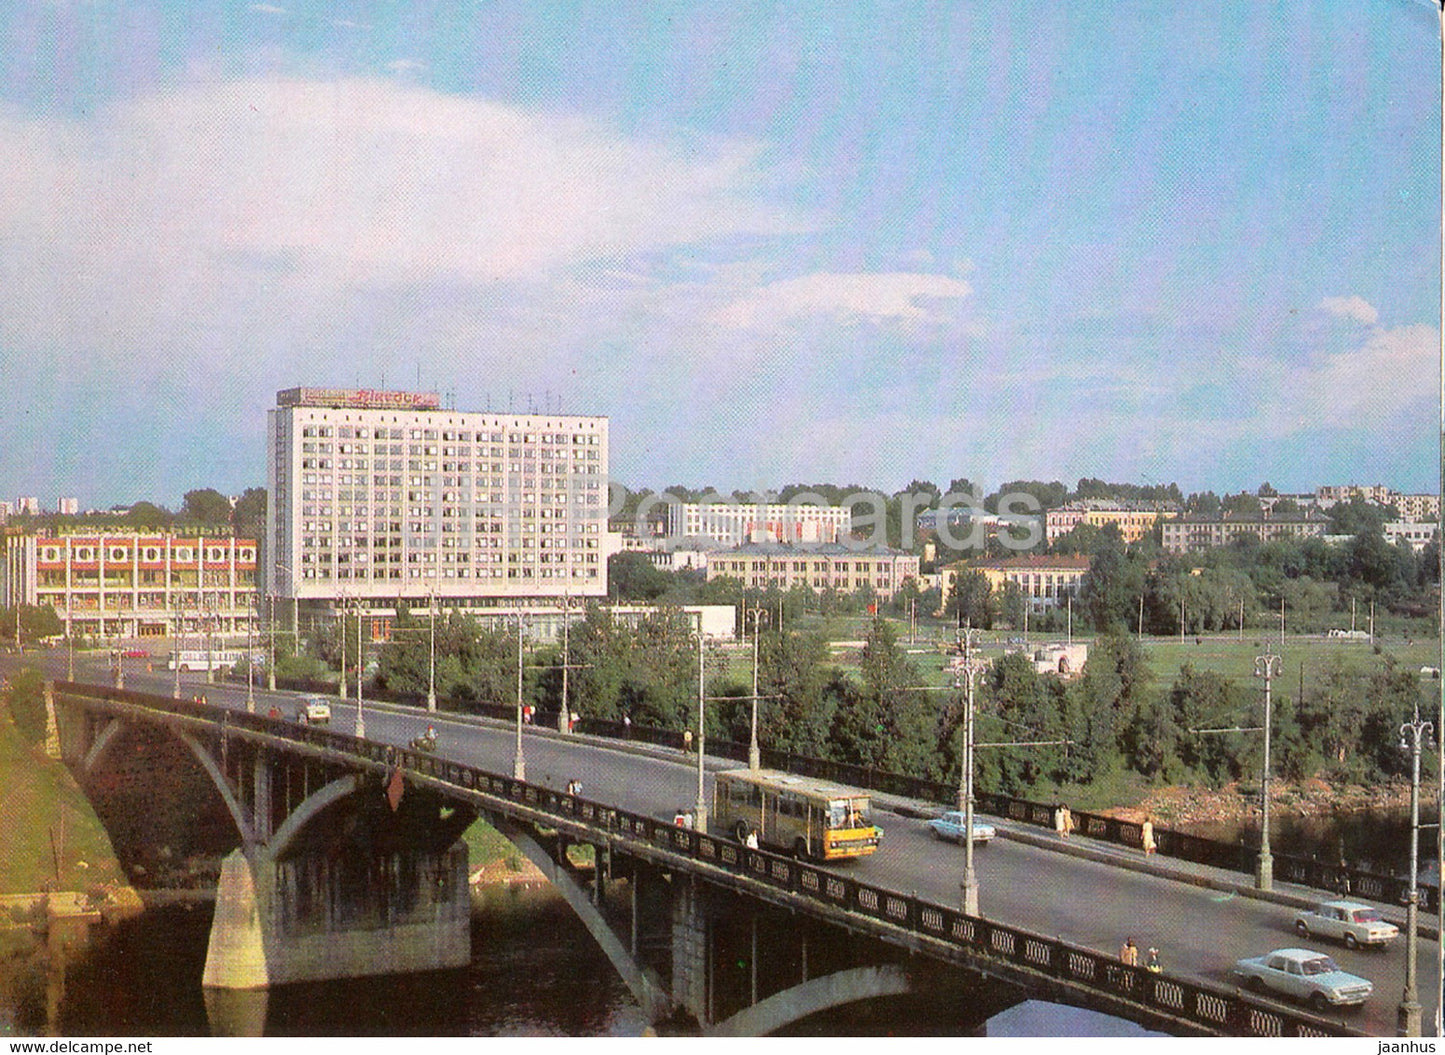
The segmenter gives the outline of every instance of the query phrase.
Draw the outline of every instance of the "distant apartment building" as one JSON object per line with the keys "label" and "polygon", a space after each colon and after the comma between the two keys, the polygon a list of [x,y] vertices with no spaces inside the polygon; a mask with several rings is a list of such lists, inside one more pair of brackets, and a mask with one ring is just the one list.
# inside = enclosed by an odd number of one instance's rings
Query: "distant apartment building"
{"label": "distant apartment building", "polygon": [[1339,502],[1348,502],[1357,497],[1369,502],[1382,505],[1390,504],[1396,493],[1382,484],[1370,485],[1352,485],[1331,485],[1318,487],[1315,493],[1316,503],[1321,508],[1327,508]]}
{"label": "distant apartment building", "polygon": [[1391,502],[1397,509],[1403,521],[1413,523],[1438,522],[1441,514],[1441,496],[1433,494],[1396,494]]}
{"label": "distant apartment building", "polygon": [[907,581],[919,578],[919,558],[911,554],[883,548],[855,549],[839,544],[799,547],[775,543],[750,543],[729,551],[710,554],[707,566],[708,581],[724,577],[737,579],[747,587],[788,589],[801,585],[815,591],[831,589],[850,593],[867,585],[880,599],[887,600]]}
{"label": "distant apartment building", "polygon": [[1406,544],[1416,553],[1422,552],[1430,542],[1438,536],[1438,523],[1429,521],[1403,521],[1401,522],[1388,522],[1383,525],[1383,538],[1392,545]]}
{"label": "distant apartment building", "polygon": [[27,514],[38,516],[41,512],[39,498],[36,496],[24,496],[17,498],[14,511],[18,514]]}
{"label": "distant apartment building", "polygon": [[57,502],[57,513],[61,515],[77,515],[79,512],[79,500],[75,497],[60,497]]}
{"label": "distant apartment building", "polygon": [[851,533],[851,508],[800,504],[748,504],[721,502],[702,503],[670,503],[667,507],[667,535],[675,539],[693,536],[706,538],[730,546],[752,543],[827,544],[835,542]]}
{"label": "distant apartment building", "polygon": [[3,523],[15,514],[15,508],[14,504],[8,501],[0,501],[0,523]]}
{"label": "distant apartment building", "polygon": [[51,605],[72,637],[153,637],[208,633],[238,639],[259,628],[256,583],[256,541],[226,536],[91,532],[71,535],[16,534],[5,539],[3,604]]}
{"label": "distant apartment building", "polygon": [[1329,526],[1329,519],[1313,510],[1307,510],[1301,513],[1259,517],[1222,516],[1218,517],[1190,517],[1166,521],[1162,529],[1162,549],[1169,554],[1184,554],[1228,545],[1238,538],[1251,535],[1263,542],[1279,539],[1300,539],[1325,536]]}
{"label": "distant apartment building", "polygon": [[1083,556],[1055,556],[1030,554],[1000,560],[962,561],[940,568],[941,599],[946,602],[953,592],[960,577],[973,571],[983,574],[995,592],[1000,592],[1009,584],[1015,586],[1028,601],[1032,610],[1037,611],[1067,603],[1068,597],[1077,597],[1083,577],[1089,570],[1090,558]]}
{"label": "distant apartment building", "polygon": [[262,571],[269,592],[297,602],[301,621],[332,618],[340,608],[356,605],[375,619],[389,620],[400,606],[475,609],[477,615],[557,609],[563,600],[607,596],[607,493],[609,430],[606,417],[562,414],[519,414],[443,409],[436,393],[300,388],[277,392],[277,406],[268,413],[268,554]]}
{"label": "distant apartment building", "polygon": [[1158,521],[1178,517],[1181,511],[1175,503],[1133,502],[1112,502],[1100,500],[1082,500],[1049,510],[1045,514],[1046,539],[1050,544],[1082,523],[1100,527],[1112,524],[1117,527],[1126,543],[1135,542],[1150,532]]}

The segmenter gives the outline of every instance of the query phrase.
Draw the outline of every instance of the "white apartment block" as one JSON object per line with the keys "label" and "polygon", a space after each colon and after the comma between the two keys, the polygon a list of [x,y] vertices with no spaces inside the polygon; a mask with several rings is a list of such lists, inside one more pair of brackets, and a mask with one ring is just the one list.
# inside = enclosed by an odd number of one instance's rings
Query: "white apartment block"
{"label": "white apartment block", "polygon": [[441,409],[436,393],[295,388],[278,392],[276,408],[268,412],[268,505],[264,573],[268,592],[297,603],[314,618],[355,603],[374,616],[389,616],[398,604],[425,609],[433,596],[440,607],[513,610],[554,609],[566,599],[606,596],[608,419],[596,416],[471,412]]}
{"label": "white apartment block", "polygon": [[60,497],[57,502],[57,512],[62,515],[75,515],[79,513],[79,500],[75,497]]}
{"label": "white apartment block", "polygon": [[683,503],[668,503],[668,536],[674,540],[690,537],[709,538],[728,547],[749,543],[832,544],[851,533],[852,513],[850,508],[801,504],[748,504],[727,502]]}

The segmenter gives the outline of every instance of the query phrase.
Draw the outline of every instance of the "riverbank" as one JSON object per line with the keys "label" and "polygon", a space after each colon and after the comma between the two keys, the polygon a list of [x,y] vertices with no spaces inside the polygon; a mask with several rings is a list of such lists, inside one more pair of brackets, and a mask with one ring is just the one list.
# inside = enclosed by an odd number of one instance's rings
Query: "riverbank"
{"label": "riverbank", "polygon": [[[1136,805],[1103,809],[1096,812],[1119,819],[1140,822],[1149,817],[1161,827],[1181,829],[1201,825],[1247,821],[1260,815],[1259,785],[1234,782],[1217,789],[1199,786],[1170,786],[1150,789]],[[1270,795],[1271,813],[1280,816],[1317,817],[1408,808],[1410,799],[1410,785],[1403,783],[1373,786],[1351,785],[1336,786],[1318,779],[1295,783],[1277,780],[1271,782]],[[1422,798],[1421,807],[1422,816],[1440,808],[1435,798]]]}

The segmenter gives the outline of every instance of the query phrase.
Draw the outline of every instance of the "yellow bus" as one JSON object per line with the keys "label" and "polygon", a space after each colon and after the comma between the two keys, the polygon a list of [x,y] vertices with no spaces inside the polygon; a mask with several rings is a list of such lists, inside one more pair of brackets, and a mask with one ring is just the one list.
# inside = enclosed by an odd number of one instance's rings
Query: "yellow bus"
{"label": "yellow bus", "polygon": [[716,773],[709,828],[746,844],[752,835],[761,846],[796,854],[800,858],[827,860],[864,856],[876,852],[882,833],[872,822],[869,793],[829,781],[772,770],[738,769]]}

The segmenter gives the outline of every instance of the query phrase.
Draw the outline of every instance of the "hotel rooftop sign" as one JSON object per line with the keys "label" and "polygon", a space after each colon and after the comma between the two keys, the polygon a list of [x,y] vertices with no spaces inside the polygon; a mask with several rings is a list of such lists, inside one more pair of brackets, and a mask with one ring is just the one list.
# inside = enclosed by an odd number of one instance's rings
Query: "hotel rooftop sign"
{"label": "hotel rooftop sign", "polygon": [[277,405],[283,407],[296,407],[301,406],[339,408],[405,410],[439,410],[440,402],[438,393],[375,390],[371,389],[339,389],[299,387],[277,391]]}

